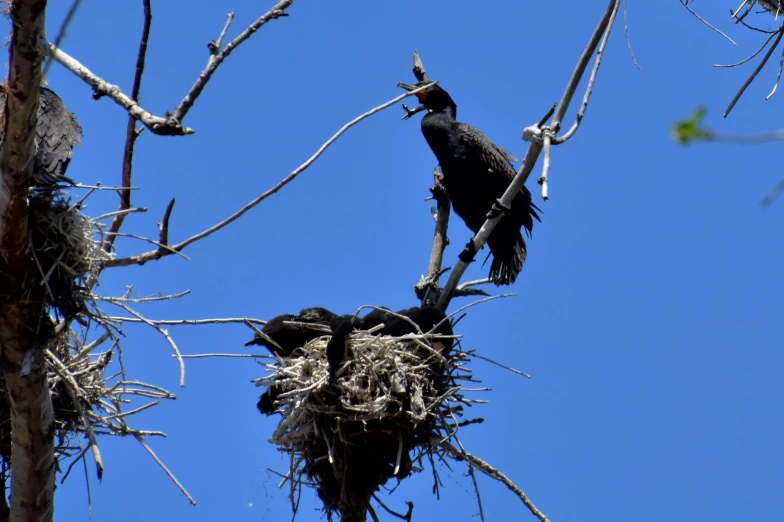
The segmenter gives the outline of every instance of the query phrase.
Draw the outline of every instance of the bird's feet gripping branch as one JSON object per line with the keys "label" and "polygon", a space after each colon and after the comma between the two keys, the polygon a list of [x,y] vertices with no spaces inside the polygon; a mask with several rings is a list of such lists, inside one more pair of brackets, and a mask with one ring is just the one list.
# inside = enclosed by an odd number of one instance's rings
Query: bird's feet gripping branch
{"label": "bird's feet gripping branch", "polygon": [[492,219],[499,216],[508,216],[512,213],[512,209],[508,206],[503,203],[500,198],[496,199],[486,217],[489,219]]}

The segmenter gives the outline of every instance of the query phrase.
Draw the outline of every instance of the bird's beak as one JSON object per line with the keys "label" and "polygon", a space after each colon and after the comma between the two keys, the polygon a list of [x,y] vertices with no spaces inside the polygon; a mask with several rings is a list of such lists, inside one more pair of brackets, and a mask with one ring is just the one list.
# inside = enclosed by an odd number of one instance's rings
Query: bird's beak
{"label": "bird's beak", "polygon": [[[420,83],[413,85],[407,84],[402,82],[398,82],[398,87],[402,88],[410,92],[416,89],[425,83]],[[428,95],[430,89],[427,89],[414,94],[418,98],[420,102],[424,102]]]}

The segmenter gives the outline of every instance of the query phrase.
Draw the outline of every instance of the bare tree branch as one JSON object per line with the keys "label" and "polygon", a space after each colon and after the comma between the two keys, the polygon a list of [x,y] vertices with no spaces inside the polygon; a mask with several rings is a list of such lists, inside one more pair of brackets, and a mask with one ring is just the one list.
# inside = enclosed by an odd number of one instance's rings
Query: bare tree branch
{"label": "bare tree branch", "polygon": [[[440,294],[439,281],[442,271],[443,254],[449,242],[447,235],[451,206],[447,190],[443,183],[443,175],[435,168],[434,173],[434,185],[431,189],[432,197],[437,203],[434,215],[435,223],[435,229],[427,276],[414,286],[417,298],[421,301],[423,306],[432,305],[437,302]],[[420,59],[418,63],[423,75],[427,77]],[[415,53],[415,61],[419,59],[418,53]]]}
{"label": "bare tree branch", "polygon": [[216,324],[226,324],[235,323],[265,325],[267,321],[253,318],[225,318],[203,319],[187,319],[165,320],[155,320],[151,319],[143,320],[136,317],[129,317],[109,316],[108,319],[114,322],[152,323],[158,325],[193,325]]}
{"label": "bare tree branch", "polygon": [[724,116],[726,118],[732,110],[750,84],[751,84],[768,61],[773,52],[778,46],[784,34],[784,23],[778,30],[776,39],[757,67],[746,81],[741,87],[725,111]]}
{"label": "bare tree branch", "polygon": [[[54,46],[59,47],[66,35],[67,29],[74,17],[81,3],[81,0],[73,0],[71,7],[62,23],[54,42]],[[41,77],[45,78],[52,62],[51,58],[45,63]]]}
{"label": "bare tree branch", "polygon": [[699,20],[704,24],[722,36],[734,45],[737,45],[731,38],[721,31],[712,25],[701,17],[694,11],[688,6],[688,0],[680,0],[682,5],[692,14]]}
{"label": "bare tree branch", "polygon": [[229,43],[221,50],[220,45],[233,18],[233,13],[229,13],[226,24],[219,38],[210,48],[211,53],[206,67],[201,73],[194,84],[175,110],[173,118],[177,121],[182,121],[218,67],[231,53],[237,47],[251,36],[267,22],[286,16],[285,10],[292,5],[294,0],[282,0],[274,6]]}
{"label": "bare tree branch", "polygon": [[166,249],[162,248],[125,258],[119,258],[105,261],[105,266],[110,267],[136,265],[142,265],[152,260],[157,260],[165,256],[179,252],[189,245],[206,237],[229,225],[263,201],[277,192],[303,172],[322,155],[324,151],[349,129],[358,123],[374,114],[399,102],[405,98],[429,87],[434,84],[432,83],[420,87],[410,92],[405,93],[360,115],[344,125],[307,160],[274,186],[260,195],[227,218],[205,230],[181,242]]}
{"label": "bare tree branch", "polygon": [[[138,51],[133,85],[132,89],[131,98],[135,100],[139,100],[142,79],[144,71],[146,55],[152,19],[151,0],[143,0],[144,19],[142,33]],[[122,167],[121,182],[121,187],[131,187],[134,146],[140,132],[136,128],[136,118],[129,116],[127,126]],[[115,217],[110,226],[103,244],[103,249],[109,253],[113,245],[117,234],[121,228],[127,214],[122,212]],[[131,188],[124,188],[119,191],[120,199],[119,211],[131,209]]]}
{"label": "bare tree branch", "polygon": [[78,61],[50,43],[42,42],[49,56],[69,70],[93,88],[96,97],[106,96],[121,106],[134,118],[138,120],[153,133],[160,135],[183,135],[192,134],[194,130],[183,126],[171,116],[163,117],[154,115],[143,108],[133,99],[123,93],[119,86],[111,84],[96,75]]}
{"label": "bare tree branch", "polygon": [[463,450],[457,448],[449,442],[444,442],[443,445],[456,460],[465,460],[488,476],[503,483],[509,489],[517,495],[531,512],[535,516],[542,522],[549,522],[548,518],[533,503],[522,490],[503,473],[486,462],[479,458]]}
{"label": "bare tree branch", "polygon": [[[134,118],[138,120],[153,133],[160,135],[185,135],[194,133],[193,129],[182,126],[181,122],[192,106],[220,64],[230,55],[233,50],[269,21],[286,16],[285,9],[291,5],[294,0],[282,0],[247,28],[224,48],[219,48],[233,18],[233,13],[230,14],[218,40],[209,44],[210,56],[207,67],[202,71],[194,84],[175,110],[173,115],[156,116],[141,107],[136,96],[127,97],[118,86],[110,84],[96,75],[76,60],[51,43],[41,42],[49,56],[79,77],[94,89],[96,97],[107,96],[125,109]],[[145,13],[149,13],[149,2],[145,2]]]}

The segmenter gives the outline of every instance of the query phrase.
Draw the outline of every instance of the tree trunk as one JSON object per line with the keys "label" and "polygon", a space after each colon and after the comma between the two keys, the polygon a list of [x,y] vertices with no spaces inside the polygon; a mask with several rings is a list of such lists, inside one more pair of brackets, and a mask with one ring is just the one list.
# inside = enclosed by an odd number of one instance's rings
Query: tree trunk
{"label": "tree trunk", "polygon": [[12,28],[6,102],[2,115],[4,140],[0,160],[0,370],[3,374],[11,410],[12,448],[10,522],[25,521],[47,522],[53,520],[53,503],[55,478],[53,412],[47,381],[44,351],[51,325],[47,315],[38,273],[29,255],[28,206],[27,196],[34,153],[34,130],[36,121],[43,55],[39,46],[44,34],[46,0],[12,0],[9,5]]}

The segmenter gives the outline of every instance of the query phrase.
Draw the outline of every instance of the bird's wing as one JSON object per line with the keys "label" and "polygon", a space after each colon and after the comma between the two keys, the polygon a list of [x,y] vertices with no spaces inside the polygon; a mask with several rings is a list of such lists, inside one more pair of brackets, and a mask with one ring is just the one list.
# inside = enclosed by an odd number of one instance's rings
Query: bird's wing
{"label": "bird's wing", "polygon": [[41,88],[39,103],[38,120],[36,127],[36,140],[38,149],[36,156],[36,171],[58,177],[63,176],[71,159],[74,147],[81,144],[82,129],[76,121],[74,116],[69,112],[60,98],[52,90]]}
{"label": "bird's wing", "polygon": [[516,172],[506,152],[493,143],[488,137],[477,128],[465,123],[457,123],[458,135],[461,140],[473,150],[478,152],[481,156],[483,163],[495,172],[501,173],[511,181],[515,177]]}
{"label": "bird's wing", "polygon": [[[481,156],[484,165],[488,165],[491,171],[502,173],[507,181],[503,188],[505,190],[517,174],[516,170],[509,157],[508,152],[494,144],[488,137],[478,129],[468,124],[462,122],[457,124],[458,134],[461,140],[473,150],[478,151]],[[540,220],[536,210],[542,211],[533,203],[530,191],[524,184],[519,192],[524,196],[522,201],[526,201],[531,208],[530,212],[535,219]],[[500,179],[492,177],[488,179]]]}

